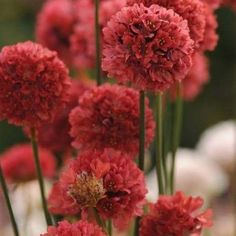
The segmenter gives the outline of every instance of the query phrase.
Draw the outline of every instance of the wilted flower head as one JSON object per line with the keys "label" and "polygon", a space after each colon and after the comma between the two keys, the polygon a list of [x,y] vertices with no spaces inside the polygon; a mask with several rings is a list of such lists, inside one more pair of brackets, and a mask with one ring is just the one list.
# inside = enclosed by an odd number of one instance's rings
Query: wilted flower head
{"label": "wilted flower head", "polygon": [[64,105],[64,104],[67,99],[70,82],[68,76],[68,72],[64,64],[58,58],[56,53],[44,48],[41,45],[28,41],[27,42],[21,43],[11,46],[7,46],[3,48],[0,54],[0,120],[6,119],[13,124],[34,127],[38,127],[44,122],[48,122],[52,120],[58,108]]}
{"label": "wilted flower head", "polygon": [[[84,150],[89,149],[103,150],[105,148],[112,148],[133,154],[137,154],[139,149],[139,93],[133,89],[115,85],[104,84],[104,85],[95,88],[85,93],[79,100],[79,106],[72,110],[70,115],[71,135],[74,139],[73,146]],[[146,99],[145,123],[146,135],[146,148],[151,142],[154,136],[154,126],[155,126],[151,109],[150,109],[148,100]]]}
{"label": "wilted flower head", "polygon": [[60,222],[59,222],[58,226],[49,226],[48,229],[47,233],[43,234],[40,235],[43,236],[73,236],[71,235],[78,236],[107,236],[99,226],[92,223],[90,223],[84,220],[81,220],[72,224],[65,220]]}
{"label": "wilted flower head", "polygon": [[109,149],[107,149],[102,152],[89,152],[83,153],[74,161],[69,165],[68,169],[64,171],[59,180],[54,186],[49,197],[49,209],[53,214],[72,215],[85,211],[90,207],[96,207],[100,215],[105,219],[112,219],[115,226],[119,228],[124,228],[133,216],[141,215],[146,191],[143,174],[129,157],[125,154]]}
{"label": "wilted flower head", "polygon": [[121,83],[126,83],[130,82],[140,89],[145,89],[157,91],[162,91],[166,89],[175,82],[184,78],[188,72],[191,66],[191,58],[193,50],[193,42],[189,35],[189,29],[186,21],[172,10],[168,10],[157,5],[153,5],[149,8],[136,4],[130,7],[124,7],[122,10],[112,17],[103,31],[104,35],[103,66],[104,71],[107,71],[109,77],[115,77]]}
{"label": "wilted flower head", "polygon": [[178,236],[191,235],[200,236],[203,228],[212,226],[211,218],[212,214],[211,210],[208,210],[202,213],[198,213],[203,204],[203,200],[199,197],[189,197],[185,196],[182,192],[178,192],[173,196],[161,196],[158,200],[156,204],[151,205],[149,213],[145,216],[143,218],[141,222],[140,233],[141,236],[145,236],[156,235],[154,236],[173,235]]}
{"label": "wilted flower head", "polygon": [[[4,175],[8,181],[13,183],[17,183],[29,181],[35,179],[37,175],[36,174],[32,148],[30,144],[21,144],[12,147],[4,152],[0,157],[0,160]],[[51,178],[55,175],[56,165],[54,157],[51,152],[43,148],[39,148],[40,163],[42,168],[42,172],[45,177]]]}

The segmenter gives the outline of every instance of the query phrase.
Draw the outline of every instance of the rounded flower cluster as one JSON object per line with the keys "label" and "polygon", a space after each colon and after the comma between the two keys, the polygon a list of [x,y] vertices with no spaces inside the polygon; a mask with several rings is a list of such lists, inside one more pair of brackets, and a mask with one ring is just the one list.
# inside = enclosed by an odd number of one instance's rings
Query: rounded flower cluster
{"label": "rounded flower cluster", "polygon": [[115,15],[111,19],[103,30],[104,36],[103,65],[103,70],[108,72],[109,77],[115,77],[121,83],[133,83],[138,89],[146,89],[154,91],[162,91],[168,88],[177,81],[182,80],[187,74],[191,66],[191,59],[193,51],[193,42],[189,35],[189,29],[187,25],[187,21],[178,15],[172,10],[168,10],[157,5],[153,5],[149,8],[136,4],[130,7],[125,7]]}
{"label": "rounded flower cluster", "polygon": [[59,107],[63,106],[67,99],[70,82],[68,75],[68,72],[65,66],[58,58],[56,53],[44,48],[41,45],[28,41],[27,42],[21,43],[11,46],[7,46],[3,48],[0,54],[0,120],[4,119],[8,119],[9,123],[31,127],[38,127],[44,122],[51,121]]}
{"label": "rounded flower cluster", "polygon": [[[192,100],[201,92],[203,85],[205,85],[209,80],[209,70],[208,65],[209,67],[208,58],[201,53],[196,53],[193,58],[193,65],[189,73],[183,81],[182,84],[182,95],[185,100]],[[174,99],[176,96],[176,85],[172,87],[170,91]]]}
{"label": "rounded flower cluster", "polygon": [[[25,182],[32,180],[36,178],[36,173],[33,155],[32,148],[30,144],[21,144],[12,147],[4,152],[0,157],[0,161],[3,171],[4,175],[8,181],[15,183]],[[49,151],[43,148],[39,148],[40,163],[42,168],[42,172],[45,177],[51,178],[54,176],[56,169],[56,165],[54,157]]]}
{"label": "rounded flower cluster", "polygon": [[75,13],[75,8],[72,0],[50,0],[45,3],[41,11],[38,16],[37,20],[36,31],[36,37],[37,41],[52,50],[57,51],[59,55],[67,65],[71,63],[70,48],[70,37],[73,32],[73,28],[76,20]]}
{"label": "rounded flower cluster", "polygon": [[[136,90],[116,85],[105,84],[88,91],[79,99],[79,106],[72,110],[69,118],[72,129],[70,133],[74,140],[73,145],[77,148],[85,150],[90,149],[102,150],[105,148],[111,148],[125,152],[134,155],[138,153],[139,147],[139,94]],[[145,122],[145,129],[146,133],[145,144],[146,148],[150,144],[154,136],[154,130],[155,124],[153,118],[152,110],[149,107],[148,99],[146,99]]]}
{"label": "rounded flower cluster", "polygon": [[185,235],[189,235],[200,236],[201,232],[204,227],[210,227],[212,224],[211,219],[212,213],[210,209],[202,213],[198,213],[200,207],[201,208],[203,204],[203,200],[199,197],[194,198],[185,196],[182,192],[178,192],[173,196],[161,196],[155,205],[151,205],[150,213],[143,217],[141,222],[140,233],[141,236],[148,236],[153,235],[157,236],[170,235],[180,236]]}
{"label": "rounded flower cluster", "polygon": [[84,220],[81,220],[75,223],[71,224],[67,221],[66,220],[59,222],[59,223],[57,227],[53,226],[49,226],[48,229],[47,233],[43,234],[40,235],[43,236],[68,236],[72,235],[77,236],[106,236],[106,235],[99,226],[88,222]]}
{"label": "rounded flower cluster", "polygon": [[142,3],[146,6],[149,7],[154,4],[164,7],[168,9],[172,9],[175,13],[179,14],[183,19],[187,20],[190,32],[190,36],[192,40],[193,40],[195,44],[195,48],[198,48],[200,43],[203,39],[206,21],[205,20],[205,13],[204,4],[200,1],[202,0],[173,0],[169,1],[163,0],[129,0],[127,1],[128,5],[132,5],[135,3]]}
{"label": "rounded flower cluster", "polygon": [[38,140],[41,146],[49,149],[54,152],[65,152],[70,149],[71,149],[71,145],[72,139],[69,133],[70,129],[69,118],[69,114],[73,108],[75,108],[78,104],[79,97],[92,86],[92,85],[85,81],[81,80],[72,80],[72,84],[69,93],[69,98],[68,102],[65,107],[58,110],[52,123],[45,124],[38,129]]}
{"label": "rounded flower cluster", "polygon": [[132,217],[141,215],[146,192],[143,173],[127,155],[111,149],[106,149],[102,152],[84,152],[75,160],[70,165],[62,174],[58,182],[55,184],[49,197],[49,209],[53,214],[68,215],[74,215],[85,211],[91,207],[95,207],[103,219],[112,219],[115,226],[121,229],[122,228],[126,227]]}

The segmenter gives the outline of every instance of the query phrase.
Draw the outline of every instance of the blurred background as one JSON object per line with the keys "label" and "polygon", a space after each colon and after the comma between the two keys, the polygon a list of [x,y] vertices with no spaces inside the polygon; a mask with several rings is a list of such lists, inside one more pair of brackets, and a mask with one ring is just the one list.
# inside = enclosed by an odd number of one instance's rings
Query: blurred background
{"label": "blurred background", "polygon": [[[204,87],[202,92],[194,101],[185,103],[184,108],[183,131],[182,135],[181,146],[189,149],[179,150],[178,154],[182,160],[185,166],[180,163],[177,169],[183,173],[179,178],[177,185],[188,193],[193,194],[192,188],[195,188],[196,194],[201,194],[208,198],[209,203],[215,210],[217,216],[213,236],[236,236],[234,225],[236,221],[234,214],[234,208],[233,199],[236,199],[236,193],[233,198],[233,190],[235,185],[236,131],[235,123],[233,121],[236,117],[236,13],[228,8],[222,8],[217,11],[219,25],[218,32],[220,37],[218,45],[215,51],[207,54],[210,60],[211,81]],[[41,8],[44,0],[0,0],[0,50],[4,45],[14,44],[20,41],[30,40],[34,40],[34,27],[37,13]],[[7,122],[0,122],[0,153],[13,144],[26,141],[25,137],[20,128],[7,124]],[[188,162],[189,158],[199,159],[201,158],[208,160],[202,164]],[[186,180],[189,175],[196,179],[196,182],[181,182],[181,178]],[[219,125],[203,135],[204,131],[221,122],[230,120]],[[204,186],[204,177],[214,176]],[[148,178],[149,183],[152,187],[152,182],[153,176],[149,175]],[[208,163],[212,158],[215,163],[212,165]],[[230,162],[222,163],[223,157]],[[210,167],[216,164],[218,165],[215,169]],[[222,221],[227,223],[222,226]],[[212,140],[217,136],[218,140]],[[216,151],[221,154],[218,157]],[[208,158],[203,158],[202,156],[208,156]],[[198,189],[199,181],[201,185]],[[223,227],[224,231],[219,231]],[[229,231],[224,229],[228,227]],[[198,178],[203,175],[202,179]]]}

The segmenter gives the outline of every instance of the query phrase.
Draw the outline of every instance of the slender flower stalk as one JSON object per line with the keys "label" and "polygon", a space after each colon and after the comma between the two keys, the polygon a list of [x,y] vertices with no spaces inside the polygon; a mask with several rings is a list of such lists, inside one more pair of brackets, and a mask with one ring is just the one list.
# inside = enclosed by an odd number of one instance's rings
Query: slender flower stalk
{"label": "slender flower stalk", "polygon": [[44,185],[41,168],[40,165],[39,157],[38,146],[36,139],[35,130],[33,127],[31,130],[31,141],[34,157],[35,165],[38,179],[40,190],[42,202],[43,209],[46,221],[48,226],[51,225],[53,225],[52,219],[48,211],[47,204],[45,196],[45,192]]}
{"label": "slender flower stalk", "polygon": [[161,92],[156,95],[156,137],[155,141],[156,155],[156,168],[158,185],[159,193],[160,195],[164,194],[164,182],[163,175],[164,177],[163,152],[163,104],[162,106],[163,100],[163,96]]}
{"label": "slender flower stalk", "polygon": [[171,192],[173,195],[174,191],[174,183],[175,171],[176,153],[179,145],[181,133],[182,121],[183,106],[182,93],[182,84],[179,82],[176,89],[177,89],[177,95],[175,105],[174,116],[173,131],[172,138],[173,136],[172,145],[172,150],[171,159],[172,157],[171,165],[170,182],[171,188]]}
{"label": "slender flower stalk", "polygon": [[0,166],[0,181],[6,203],[8,209],[11,222],[14,233],[15,236],[19,236],[18,226],[17,225],[14,215],[10,200],[8,193],[6,182],[4,177],[1,165]]}
{"label": "slender flower stalk", "polygon": [[107,229],[108,233],[109,236],[112,236],[113,231],[112,233],[113,230],[112,227],[112,222],[109,218],[107,225]]}
{"label": "slender flower stalk", "polygon": [[99,224],[106,233],[107,231],[106,230],[106,226],[104,222],[101,218],[96,208],[93,208],[94,218],[95,216],[96,221],[98,224],[98,226]]}
{"label": "slender flower stalk", "polygon": [[96,46],[96,79],[98,87],[100,84],[101,86],[102,81],[101,76],[101,65],[100,48],[100,33],[99,16],[99,0],[95,0],[95,28]]}

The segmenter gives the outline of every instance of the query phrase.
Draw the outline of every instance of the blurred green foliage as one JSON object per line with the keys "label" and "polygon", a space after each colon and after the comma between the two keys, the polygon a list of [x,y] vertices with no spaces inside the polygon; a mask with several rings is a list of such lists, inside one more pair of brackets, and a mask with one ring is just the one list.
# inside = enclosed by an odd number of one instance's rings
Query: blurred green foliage
{"label": "blurred green foliage", "polygon": [[[201,95],[194,101],[185,105],[183,129],[182,145],[191,147],[194,146],[198,139],[200,134],[208,127],[220,121],[235,118],[236,104],[236,18],[236,11],[235,13],[229,9],[221,9],[217,12],[219,23],[219,27],[218,31],[220,35],[220,39],[218,47],[213,53],[208,53],[211,61],[211,81],[204,89]],[[6,45],[13,44],[22,41],[34,39],[34,28],[36,16],[44,0],[0,0],[0,48]],[[0,152],[9,146],[17,142],[26,141],[20,128],[8,125],[7,122],[0,122]]]}

